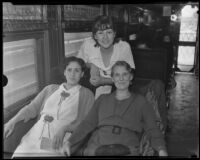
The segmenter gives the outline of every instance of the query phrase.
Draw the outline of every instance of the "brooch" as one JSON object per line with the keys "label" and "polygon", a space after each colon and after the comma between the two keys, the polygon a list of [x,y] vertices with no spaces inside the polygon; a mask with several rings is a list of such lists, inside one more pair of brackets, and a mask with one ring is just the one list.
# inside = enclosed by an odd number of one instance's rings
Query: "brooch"
{"label": "brooch", "polygon": [[64,101],[68,96],[69,98],[70,94],[64,91],[62,93],[61,91],[61,95],[60,93],[61,97],[60,100],[58,104],[59,105],[61,105],[62,101]]}
{"label": "brooch", "polygon": [[45,114],[44,121],[47,122],[51,123],[54,119],[52,116],[46,115]]}

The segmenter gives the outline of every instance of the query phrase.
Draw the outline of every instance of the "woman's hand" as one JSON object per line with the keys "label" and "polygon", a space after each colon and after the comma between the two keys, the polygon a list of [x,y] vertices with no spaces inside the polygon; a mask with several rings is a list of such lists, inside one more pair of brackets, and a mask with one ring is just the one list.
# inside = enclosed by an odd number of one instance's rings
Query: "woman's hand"
{"label": "woman's hand", "polygon": [[146,97],[149,103],[150,102],[153,106],[156,105],[156,97],[154,93],[154,92],[149,89],[148,90],[146,94]]}
{"label": "woman's hand", "polygon": [[7,122],[4,126],[4,138],[6,138],[10,136],[13,131],[15,126],[15,122],[11,120]]}
{"label": "woman's hand", "polygon": [[159,152],[159,156],[168,156],[168,153],[164,150],[160,150]]}
{"label": "woman's hand", "polygon": [[63,144],[63,146],[61,150],[61,154],[68,156],[70,156],[70,142],[68,140],[67,142]]}
{"label": "woman's hand", "polygon": [[90,66],[90,73],[91,77],[93,77],[100,76],[100,72],[98,67],[95,65],[91,63]]}
{"label": "woman's hand", "polygon": [[97,77],[92,77],[90,78],[90,82],[93,86],[97,86],[96,87],[101,85],[103,80],[102,81],[102,77],[101,76],[95,76]]}
{"label": "woman's hand", "polygon": [[53,149],[58,150],[62,147],[63,143],[63,140],[66,132],[64,128],[59,129],[58,131],[53,138],[53,140],[52,145]]}
{"label": "woman's hand", "polygon": [[91,64],[90,69],[90,83],[94,86],[99,86],[101,84],[101,80],[99,68],[95,65],[93,64]]}

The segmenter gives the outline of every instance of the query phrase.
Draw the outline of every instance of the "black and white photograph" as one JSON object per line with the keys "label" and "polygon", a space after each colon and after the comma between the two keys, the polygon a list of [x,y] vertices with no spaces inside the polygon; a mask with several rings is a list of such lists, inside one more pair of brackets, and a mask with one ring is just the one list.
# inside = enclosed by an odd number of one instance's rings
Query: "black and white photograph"
{"label": "black and white photograph", "polygon": [[2,154],[3,159],[27,158],[46,159],[68,159],[107,158],[111,159],[158,158],[199,158],[199,1],[168,1],[111,4],[107,3],[87,3],[74,4],[66,1],[65,3],[24,3],[2,2],[2,113],[3,117],[2,134],[3,143]]}

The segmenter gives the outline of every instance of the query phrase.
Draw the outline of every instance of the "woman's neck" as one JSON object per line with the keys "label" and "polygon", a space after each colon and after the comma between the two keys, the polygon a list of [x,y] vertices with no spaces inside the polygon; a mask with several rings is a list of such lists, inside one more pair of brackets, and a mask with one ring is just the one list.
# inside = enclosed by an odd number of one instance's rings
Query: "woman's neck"
{"label": "woman's neck", "polygon": [[68,83],[64,83],[64,85],[63,85],[66,90],[68,90],[76,86],[77,85],[72,85]]}
{"label": "woman's neck", "polygon": [[126,90],[116,90],[116,95],[115,95],[118,100],[121,100],[129,98],[131,95],[130,91],[128,89]]}
{"label": "woman's neck", "polygon": [[112,54],[113,52],[113,50],[114,46],[112,44],[109,48],[105,48],[101,47],[100,48],[101,53],[106,54]]}

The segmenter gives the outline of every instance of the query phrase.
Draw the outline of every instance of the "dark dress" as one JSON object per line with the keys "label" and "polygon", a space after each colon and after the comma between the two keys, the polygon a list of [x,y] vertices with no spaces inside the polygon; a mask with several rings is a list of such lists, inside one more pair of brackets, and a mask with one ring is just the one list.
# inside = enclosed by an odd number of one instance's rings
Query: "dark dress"
{"label": "dark dress", "polygon": [[152,107],[143,96],[133,93],[129,98],[122,100],[117,100],[115,97],[116,92],[114,92],[110,94],[101,95],[96,101],[94,105],[86,117],[73,133],[69,140],[71,144],[71,150],[72,154],[77,151],[78,147],[90,133],[92,133],[91,137],[90,137],[84,152],[84,155],[95,155],[95,150],[100,146],[104,145],[117,144],[121,144],[128,147],[130,149],[131,155],[140,155],[138,150],[139,146],[139,135],[143,132],[143,128],[151,136],[151,140],[152,146],[155,150],[165,149],[165,143],[163,135],[160,131],[156,124],[156,116]]}

